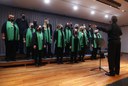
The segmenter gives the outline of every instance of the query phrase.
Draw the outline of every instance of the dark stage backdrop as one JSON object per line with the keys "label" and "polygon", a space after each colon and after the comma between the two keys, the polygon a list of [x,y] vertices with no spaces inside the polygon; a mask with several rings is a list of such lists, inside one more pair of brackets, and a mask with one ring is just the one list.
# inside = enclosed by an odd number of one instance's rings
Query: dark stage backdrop
{"label": "dark stage backdrop", "polygon": [[[74,24],[73,25],[77,23],[80,24],[87,24],[85,25],[91,24],[95,24],[105,27],[109,26],[108,25],[103,23],[96,22],[88,20],[77,18],[67,16],[55,14],[43,12],[32,10],[20,8],[13,7],[2,5],[0,5],[0,32],[1,30],[2,25],[7,19],[8,14],[10,14],[10,13],[15,15],[15,18],[19,18],[21,13],[25,13],[26,17],[28,20],[28,22],[31,22],[35,19],[39,22],[37,23],[43,25],[43,22],[44,18],[48,18],[50,19],[50,23],[51,23],[53,27],[53,32],[55,29],[57,24],[60,23],[64,25],[67,24],[65,23],[70,21]],[[1,33],[0,36],[0,55],[5,55],[5,48],[4,41],[1,40]],[[102,34],[105,40],[107,40],[107,35],[103,33]],[[54,51],[54,47],[53,45],[52,51]]]}

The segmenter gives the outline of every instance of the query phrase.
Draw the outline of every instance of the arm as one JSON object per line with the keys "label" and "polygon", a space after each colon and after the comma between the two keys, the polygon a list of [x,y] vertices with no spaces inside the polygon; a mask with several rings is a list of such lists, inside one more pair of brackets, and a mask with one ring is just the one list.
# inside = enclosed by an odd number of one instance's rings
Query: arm
{"label": "arm", "polygon": [[35,50],[36,48],[37,42],[37,38],[36,33],[37,32],[33,33],[32,41],[32,45]]}
{"label": "arm", "polygon": [[27,28],[25,29],[29,28],[29,25],[27,19],[26,22],[26,26]]}
{"label": "arm", "polygon": [[52,37],[52,26],[53,25],[49,24],[50,25],[50,29],[51,35]]}
{"label": "arm", "polygon": [[23,40],[25,44],[26,40],[27,28],[23,33]]}
{"label": "arm", "polygon": [[107,28],[101,27],[97,26],[99,27],[95,27],[98,29],[104,32],[108,33],[111,29],[111,27]]}
{"label": "arm", "polygon": [[2,35],[2,39],[5,40],[6,36],[6,23],[4,23],[1,30]]}
{"label": "arm", "polygon": [[54,34],[53,40],[55,43],[55,41],[57,37],[57,31],[55,29]]}

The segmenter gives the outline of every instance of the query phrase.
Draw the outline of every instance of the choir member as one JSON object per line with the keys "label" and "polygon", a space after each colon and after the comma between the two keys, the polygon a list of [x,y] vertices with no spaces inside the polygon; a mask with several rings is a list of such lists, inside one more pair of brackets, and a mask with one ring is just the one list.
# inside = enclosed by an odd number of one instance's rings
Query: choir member
{"label": "choir member", "polygon": [[44,36],[46,43],[45,53],[46,55],[45,56],[49,58],[52,57],[51,47],[52,41],[52,25],[49,23],[49,19],[46,18],[44,21],[43,30]]}
{"label": "choir member", "polygon": [[80,29],[79,34],[80,48],[79,54],[79,58],[81,62],[84,62],[84,57],[87,46],[88,42],[87,33],[85,31],[85,26],[81,26]]}
{"label": "choir member", "polygon": [[58,23],[57,28],[54,33],[54,37],[55,47],[55,52],[57,59],[57,63],[59,64],[63,64],[63,52],[65,45],[65,37],[63,29],[63,27],[60,23],[59,25]]}
{"label": "choir member", "polygon": [[88,25],[87,33],[88,41],[89,41],[88,46],[88,52],[91,52],[92,50],[92,46],[91,45],[93,41],[94,36],[93,38],[94,34],[93,28],[91,24]]}
{"label": "choir member", "polygon": [[13,61],[17,59],[15,59],[16,55],[17,42],[19,39],[19,29],[17,25],[14,21],[14,15],[9,14],[8,16],[8,20],[3,24],[1,32],[2,34],[2,38],[5,42],[6,52],[6,59],[5,57],[6,61],[12,61],[13,59]]}
{"label": "choir member", "polygon": [[33,33],[35,33],[35,29],[33,23],[31,23],[30,22],[29,27],[25,32],[24,37],[24,42],[26,45],[26,58],[29,59],[32,53],[32,58],[33,56],[33,50],[32,43]]}
{"label": "choir member", "polygon": [[16,22],[19,28],[20,35],[19,46],[19,50],[20,54],[24,54],[24,45],[23,40],[24,32],[29,26],[28,27],[28,22],[27,21],[24,13],[22,13],[21,16],[21,18],[16,19]]}
{"label": "choir member", "polygon": [[78,61],[77,60],[77,56],[79,49],[79,42],[78,31],[79,30],[75,29],[73,30],[73,34],[72,34],[70,43],[71,47],[70,45],[71,50],[71,54],[70,63],[77,63]]}
{"label": "choir member", "polygon": [[101,50],[101,48],[99,44],[99,43],[102,38],[101,34],[100,34],[98,29],[97,29],[95,30],[94,31],[94,37],[92,45],[93,48],[92,53],[91,59],[93,60],[96,59],[98,49],[99,50]]}
{"label": "choir member", "polygon": [[71,24],[67,23],[64,29],[65,37],[65,42],[66,40],[65,44],[66,42],[65,51],[65,55],[68,56],[69,56],[70,52],[70,41],[72,34],[71,27],[70,29],[70,25]]}
{"label": "choir member", "polygon": [[33,35],[32,44],[33,42],[34,56],[35,62],[35,66],[39,66],[43,64],[42,63],[43,49],[47,46],[45,46],[44,38],[41,25],[39,25],[36,30],[36,31]]}

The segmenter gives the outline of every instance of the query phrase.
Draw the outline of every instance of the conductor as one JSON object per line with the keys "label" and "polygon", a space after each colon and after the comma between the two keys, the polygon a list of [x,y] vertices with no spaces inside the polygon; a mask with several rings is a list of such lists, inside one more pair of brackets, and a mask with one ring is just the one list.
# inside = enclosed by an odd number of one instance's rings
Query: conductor
{"label": "conductor", "polygon": [[117,24],[118,19],[117,18],[116,16],[112,16],[111,21],[110,27],[107,29],[106,29],[102,27],[97,26],[95,25],[96,28],[102,31],[107,33],[108,37],[108,58],[109,72],[107,73],[104,74],[108,76],[113,76],[121,74],[120,73],[120,56],[121,44],[120,37],[122,34],[122,32],[120,28]]}

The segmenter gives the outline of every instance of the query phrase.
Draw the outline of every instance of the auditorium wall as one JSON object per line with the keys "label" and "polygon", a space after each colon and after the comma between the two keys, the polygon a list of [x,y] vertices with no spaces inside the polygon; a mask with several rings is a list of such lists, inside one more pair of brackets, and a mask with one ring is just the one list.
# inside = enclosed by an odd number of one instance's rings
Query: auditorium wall
{"label": "auditorium wall", "polygon": [[128,53],[128,26],[123,26],[125,27],[121,27],[121,28],[123,35],[121,37],[121,52],[126,53]]}

